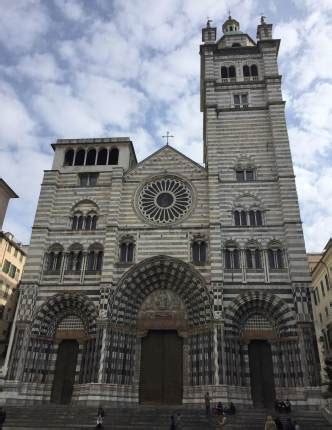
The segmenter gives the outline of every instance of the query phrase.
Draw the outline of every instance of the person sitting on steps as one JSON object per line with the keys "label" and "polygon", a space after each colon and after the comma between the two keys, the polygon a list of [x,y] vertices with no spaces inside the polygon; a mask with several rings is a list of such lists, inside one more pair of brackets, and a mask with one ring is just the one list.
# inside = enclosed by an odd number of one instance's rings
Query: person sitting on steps
{"label": "person sitting on steps", "polygon": [[216,429],[221,430],[223,430],[226,424],[227,419],[226,418],[225,414],[224,413],[221,417],[217,418],[217,424]]}
{"label": "person sitting on steps", "polygon": [[223,406],[220,400],[217,404],[216,409],[216,414],[218,415],[222,415],[224,410]]}

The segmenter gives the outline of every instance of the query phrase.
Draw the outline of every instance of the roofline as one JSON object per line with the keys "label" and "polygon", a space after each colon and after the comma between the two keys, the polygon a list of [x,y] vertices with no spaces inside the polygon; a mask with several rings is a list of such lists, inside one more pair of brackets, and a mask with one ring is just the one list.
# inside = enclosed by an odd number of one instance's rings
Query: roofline
{"label": "roofline", "polygon": [[26,256],[27,256],[27,253],[23,250],[21,246],[25,246],[23,245],[20,246],[15,240],[9,238],[5,232],[1,230],[0,231],[0,238],[4,238],[6,240],[13,246],[17,249],[21,251],[20,252]]}
{"label": "roofline", "polygon": [[8,193],[11,199],[12,198],[19,198],[19,197],[5,181],[1,178],[0,179],[0,186],[2,185],[6,190]]}
{"label": "roofline", "polygon": [[189,161],[194,164],[201,169],[205,171],[206,171],[206,168],[200,164],[196,162],[169,144],[165,144],[165,145],[158,149],[142,160],[133,167],[131,169],[127,170],[126,174],[130,173],[138,167],[143,163],[150,159],[152,157],[160,152],[166,148],[170,148],[178,154],[185,158]]}
{"label": "roofline", "polygon": [[325,262],[324,264],[323,260],[325,256],[332,246],[332,238],[330,238],[326,244],[322,253],[321,254],[321,258],[318,260],[311,273],[314,274],[314,273],[320,264],[321,263],[325,265]]}
{"label": "roofline", "polygon": [[[240,36],[247,36],[254,45],[257,46],[257,42],[255,42],[249,34],[242,32],[236,32],[238,33],[230,34],[223,34],[216,43],[218,45],[222,39],[224,39],[226,37],[231,37]],[[226,47],[224,48],[220,48],[223,49],[228,48]],[[247,47],[251,47],[249,46],[244,46]]]}

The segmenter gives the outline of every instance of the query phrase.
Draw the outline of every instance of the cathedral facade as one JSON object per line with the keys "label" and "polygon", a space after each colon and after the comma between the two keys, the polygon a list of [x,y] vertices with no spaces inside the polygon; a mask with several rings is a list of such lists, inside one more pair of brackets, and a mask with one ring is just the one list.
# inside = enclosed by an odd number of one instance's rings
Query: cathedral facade
{"label": "cathedral facade", "polygon": [[147,403],[183,404],[203,402],[207,390],[214,399],[256,406],[270,406],[276,398],[288,399],[297,404],[307,405],[319,402],[319,374],[309,288],[310,282],[281,91],[281,79],[277,63],[279,40],[272,38],[272,25],[262,20],[257,29],[257,42],[241,30],[237,21],[230,17],[223,25],[223,36],[218,40],[210,21],[202,31],[201,60],[201,110],[203,114],[204,168],[168,145],[138,163],[130,138],[62,139],[52,145],[55,152],[52,170],[45,171],[6,365],[4,391],[7,401],[70,403],[124,402],[128,404]]}

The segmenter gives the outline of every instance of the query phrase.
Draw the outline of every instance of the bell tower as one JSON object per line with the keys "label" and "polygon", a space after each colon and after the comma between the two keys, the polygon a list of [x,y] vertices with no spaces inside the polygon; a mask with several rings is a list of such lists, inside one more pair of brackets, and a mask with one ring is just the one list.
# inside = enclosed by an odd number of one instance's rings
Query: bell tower
{"label": "bell tower", "polygon": [[[285,103],[282,97],[281,80],[277,63],[280,40],[272,37],[272,24],[267,24],[263,16],[257,28],[257,41],[240,29],[240,23],[230,15],[222,26],[222,35],[213,41],[204,36],[209,32],[209,23],[203,30],[203,42],[200,48],[201,64],[201,109],[203,116],[204,159],[208,172],[209,183],[210,221],[215,243],[210,245],[216,249],[220,246],[222,253],[220,266],[217,255],[211,258],[211,278],[217,280],[218,276],[223,299],[222,312],[227,337],[227,306],[237,294],[263,294],[280,297],[287,302],[298,334],[302,357],[311,356],[305,360],[299,357],[304,373],[304,386],[317,383],[317,373],[314,367],[316,358],[308,346],[314,337],[310,299],[310,278],[307,264],[303,234],[285,116]],[[219,244],[216,238],[219,227]]]}

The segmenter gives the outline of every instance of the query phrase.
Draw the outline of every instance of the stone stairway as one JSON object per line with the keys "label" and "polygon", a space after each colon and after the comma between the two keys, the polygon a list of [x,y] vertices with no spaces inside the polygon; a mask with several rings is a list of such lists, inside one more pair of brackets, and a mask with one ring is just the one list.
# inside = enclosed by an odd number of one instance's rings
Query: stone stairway
{"label": "stone stairway", "polygon": [[[132,408],[116,407],[105,407],[106,416],[104,422],[104,430],[169,430],[170,424],[170,416],[177,412],[181,412],[182,430],[201,430],[216,429],[214,416],[209,420],[205,417],[203,407],[197,407],[191,408],[179,406],[172,407],[168,406],[141,406]],[[46,404],[27,407],[10,406],[6,407],[7,419],[3,430],[25,430],[40,429],[55,430],[66,429],[79,430],[94,429],[96,420],[96,408]],[[226,430],[263,430],[266,416],[270,414],[275,416],[275,412],[262,409],[240,409],[235,416],[228,417]],[[301,426],[301,430],[331,430],[332,426],[327,423],[320,411],[310,410],[297,410],[291,414],[292,419],[297,420]],[[287,415],[281,415],[281,420],[285,423]]]}

